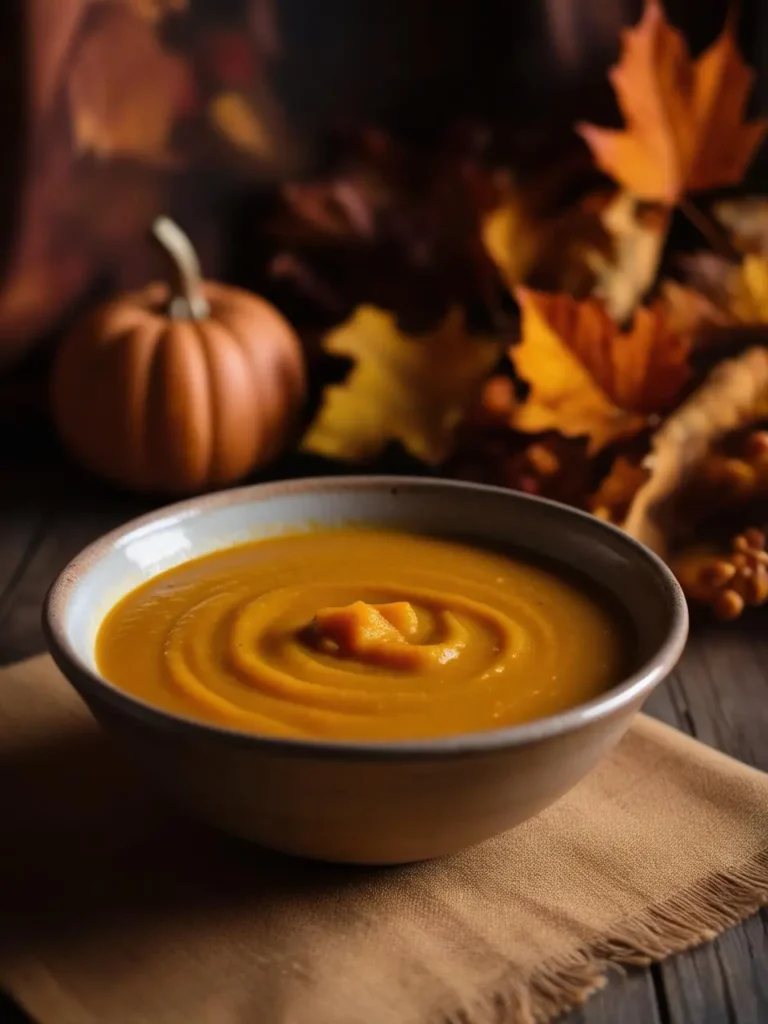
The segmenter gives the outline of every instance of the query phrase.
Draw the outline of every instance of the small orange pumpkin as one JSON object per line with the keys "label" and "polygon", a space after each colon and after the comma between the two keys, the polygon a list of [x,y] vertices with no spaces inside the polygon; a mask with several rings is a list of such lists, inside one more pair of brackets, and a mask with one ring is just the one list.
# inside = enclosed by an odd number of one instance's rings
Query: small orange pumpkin
{"label": "small orange pumpkin", "polygon": [[230,484],[268,462],[282,450],[295,427],[305,392],[305,369],[300,342],[287,320],[267,301],[224,283],[202,282],[198,258],[187,236],[170,220],[161,217],[153,224],[152,233],[170,258],[174,277],[173,285],[154,283],[139,292],[118,296],[98,308],[65,339],[57,353],[52,376],[52,417],[69,453],[90,470],[125,487],[142,491],[186,494]]}

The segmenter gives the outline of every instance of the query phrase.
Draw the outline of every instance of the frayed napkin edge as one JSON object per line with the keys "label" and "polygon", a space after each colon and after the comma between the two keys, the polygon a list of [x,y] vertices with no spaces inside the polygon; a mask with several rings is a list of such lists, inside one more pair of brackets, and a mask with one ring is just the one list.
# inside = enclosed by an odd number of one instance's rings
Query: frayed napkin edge
{"label": "frayed napkin edge", "polygon": [[547,1024],[581,1004],[606,985],[610,971],[628,966],[644,966],[708,942],[753,914],[768,903],[768,851],[767,847],[741,865],[702,879],[682,892],[613,926],[608,935],[585,945],[574,952],[541,964],[529,974],[517,974],[504,979],[494,993],[468,1007],[458,1008],[444,1015],[445,1024]]}

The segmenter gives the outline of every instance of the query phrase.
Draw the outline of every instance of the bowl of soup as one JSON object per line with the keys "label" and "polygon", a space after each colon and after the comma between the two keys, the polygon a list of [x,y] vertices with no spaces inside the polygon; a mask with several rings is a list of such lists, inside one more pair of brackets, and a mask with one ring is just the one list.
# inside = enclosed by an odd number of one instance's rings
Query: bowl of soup
{"label": "bowl of soup", "polygon": [[610,525],[566,506],[499,488],[419,478],[343,477],[262,484],[182,502],[129,523],[90,545],[63,570],[45,600],[44,626],[52,656],[105,730],[155,785],[185,809],[226,831],[286,853],[339,862],[389,865],[449,854],[528,820],[571,788],[617,743],[647,696],[675,665],[687,636],[687,607],[675,578],[655,555]]}

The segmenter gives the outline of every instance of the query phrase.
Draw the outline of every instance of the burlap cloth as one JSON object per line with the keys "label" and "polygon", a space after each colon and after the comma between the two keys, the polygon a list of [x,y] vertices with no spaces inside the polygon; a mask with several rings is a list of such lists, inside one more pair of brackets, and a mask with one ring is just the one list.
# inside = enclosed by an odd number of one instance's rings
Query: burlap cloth
{"label": "burlap cloth", "polygon": [[45,657],[0,670],[0,827],[2,836],[0,982],[41,1024],[424,1024],[441,1021],[481,1024],[550,1020],[600,986],[611,963],[644,963],[706,940],[768,901],[768,777],[643,716],[611,757],[557,805],[522,827],[450,859],[395,869],[355,869],[318,865],[269,854],[179,817],[143,790],[105,744],[83,705]]}

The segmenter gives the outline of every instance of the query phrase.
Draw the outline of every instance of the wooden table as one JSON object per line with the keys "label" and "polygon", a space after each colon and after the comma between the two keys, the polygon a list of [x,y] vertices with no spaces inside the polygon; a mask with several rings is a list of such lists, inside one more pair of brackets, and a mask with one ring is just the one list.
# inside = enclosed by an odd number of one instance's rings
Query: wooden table
{"label": "wooden table", "polygon": [[[119,495],[75,473],[41,444],[45,457],[36,449],[31,458],[21,459],[18,452],[0,452],[0,664],[41,652],[44,646],[39,621],[42,597],[55,574],[83,545],[109,529],[151,507],[149,503]],[[768,911],[763,912],[704,947],[650,968],[614,976],[606,989],[564,1020],[569,1024],[768,1024]],[[656,692],[647,708],[651,713],[750,764],[768,771],[768,617],[763,613],[733,624],[695,628],[684,658],[674,676]],[[0,996],[0,1024],[19,1024],[29,1019]],[[297,467],[283,467],[283,476]],[[302,472],[316,467],[302,464]]]}

